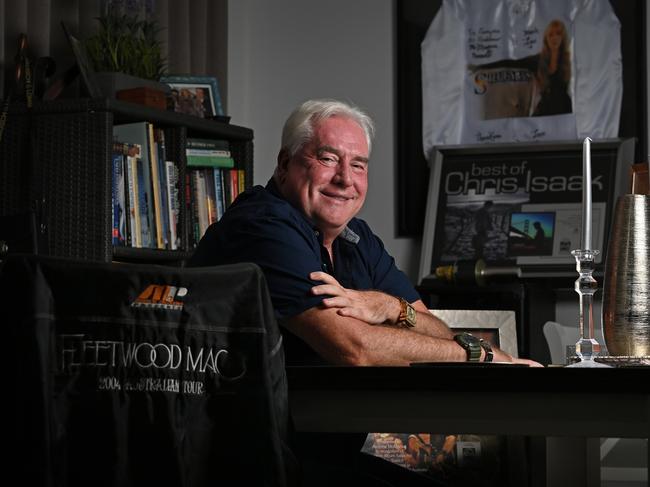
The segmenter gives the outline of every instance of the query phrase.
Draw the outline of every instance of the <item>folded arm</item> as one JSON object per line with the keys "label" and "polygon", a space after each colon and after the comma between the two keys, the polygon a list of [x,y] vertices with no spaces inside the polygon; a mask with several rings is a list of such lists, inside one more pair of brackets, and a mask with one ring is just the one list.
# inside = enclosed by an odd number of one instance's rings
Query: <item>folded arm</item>
{"label": "folded arm", "polygon": [[435,338],[413,332],[407,329],[372,325],[359,319],[340,315],[334,308],[316,307],[309,309],[290,319],[284,321],[283,325],[290,331],[302,339],[329,363],[340,365],[408,365],[412,362],[435,361],[465,361],[466,352],[453,339]]}
{"label": "folded arm", "polygon": [[[416,327],[407,329],[396,327],[401,307],[397,298],[379,291],[358,291],[344,288],[331,275],[320,272],[310,274],[311,279],[324,282],[311,290],[314,295],[328,295],[319,307],[311,308],[284,322],[285,326],[293,333],[301,338],[330,363],[352,365],[407,365],[413,362],[442,361],[465,361],[467,357],[465,350],[453,340],[454,333],[446,324],[431,314],[420,299],[412,304],[418,312]],[[525,363],[529,365],[540,365],[535,362],[523,359],[516,359],[495,347],[494,352],[494,361]]]}
{"label": "folded arm", "polygon": [[[333,276],[323,272],[312,272],[309,279],[321,281],[325,284],[312,287],[312,293],[316,295],[327,295],[332,297],[323,298],[323,307],[335,309],[340,316],[355,318],[372,325],[397,326],[400,313],[400,302],[398,298],[379,291],[358,291],[342,287]],[[432,315],[422,301],[420,300],[411,303],[417,312],[417,324],[411,331],[433,337],[453,339],[454,334],[444,322]]]}

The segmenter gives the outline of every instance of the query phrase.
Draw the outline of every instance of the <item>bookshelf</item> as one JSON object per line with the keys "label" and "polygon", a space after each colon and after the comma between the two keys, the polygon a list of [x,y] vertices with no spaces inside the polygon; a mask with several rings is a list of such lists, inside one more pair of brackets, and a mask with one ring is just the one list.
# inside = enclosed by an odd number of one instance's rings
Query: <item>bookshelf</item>
{"label": "bookshelf", "polygon": [[[253,184],[253,131],[248,128],[157,109],[112,99],[86,99],[60,100],[36,104],[29,113],[23,104],[11,105],[0,149],[0,217],[35,210],[38,230],[42,233],[45,249],[39,249],[39,253],[56,256],[102,261],[124,261],[181,264],[191,255],[187,221],[190,217],[186,203],[185,173],[187,169],[185,149],[188,137],[213,138],[227,140],[237,168],[245,172],[246,190]],[[180,221],[180,250],[121,247],[113,247],[111,235],[112,227],[111,195],[113,126],[141,121],[147,121],[164,130],[167,147],[167,158],[176,162],[179,171]]]}

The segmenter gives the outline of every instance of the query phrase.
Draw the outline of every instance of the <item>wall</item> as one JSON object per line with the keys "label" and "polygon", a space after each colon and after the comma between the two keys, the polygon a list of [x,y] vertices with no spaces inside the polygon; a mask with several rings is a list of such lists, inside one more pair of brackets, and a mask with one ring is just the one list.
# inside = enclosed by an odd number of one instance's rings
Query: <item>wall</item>
{"label": "wall", "polygon": [[413,239],[395,238],[395,107],[393,2],[389,0],[333,0],[325,2],[317,0],[237,0],[228,3],[228,114],[232,116],[232,123],[251,127],[255,134],[255,184],[264,184],[272,174],[277,155],[283,122],[296,105],[309,98],[337,98],[349,101],[365,109],[375,119],[377,131],[371,158],[369,175],[370,187],[364,210],[361,215],[381,238],[402,269],[415,279],[419,257],[419,243]]}
{"label": "wall", "polygon": [[[392,0],[333,0],[326,2],[315,0],[277,0],[270,2],[263,0],[240,0],[228,2],[228,110],[233,123],[251,127],[255,130],[255,184],[265,184],[273,171],[283,121],[296,104],[311,97],[333,97],[351,101],[366,109],[376,121],[377,135],[371,159],[370,190],[361,217],[367,220],[403,269],[415,281],[420,251],[419,240],[395,237],[396,186],[395,181],[395,63],[393,5]],[[577,323],[578,315],[577,296],[573,291],[561,291],[556,310],[556,320],[563,323]]]}

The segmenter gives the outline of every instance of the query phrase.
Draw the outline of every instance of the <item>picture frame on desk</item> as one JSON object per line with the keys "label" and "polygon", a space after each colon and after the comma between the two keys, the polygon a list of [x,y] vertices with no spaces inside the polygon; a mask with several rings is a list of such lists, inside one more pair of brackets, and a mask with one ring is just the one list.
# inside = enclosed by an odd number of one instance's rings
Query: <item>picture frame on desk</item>
{"label": "picture frame on desk", "polygon": [[160,81],[168,85],[172,91],[173,110],[176,112],[200,117],[201,118],[218,118],[224,116],[217,78],[206,76],[172,75],[161,77]]}
{"label": "picture frame on desk", "polygon": [[518,357],[516,318],[514,311],[491,310],[466,310],[444,309],[429,309],[432,314],[446,323],[453,331],[459,333],[466,332],[486,341],[491,345],[495,346],[514,357]]}
{"label": "picture frame on desk", "polygon": [[[580,246],[582,183],[582,142],[482,144],[459,146],[440,146],[433,151],[426,208],[418,282],[435,275],[436,268],[464,261],[482,259],[490,263],[520,267],[522,277],[530,278],[575,276],[575,260],[570,252]],[[592,223],[594,248],[600,251],[596,259],[597,271],[603,271],[613,210],[617,197],[624,192],[628,165],[633,162],[635,139],[596,139],[591,145],[592,177]]]}

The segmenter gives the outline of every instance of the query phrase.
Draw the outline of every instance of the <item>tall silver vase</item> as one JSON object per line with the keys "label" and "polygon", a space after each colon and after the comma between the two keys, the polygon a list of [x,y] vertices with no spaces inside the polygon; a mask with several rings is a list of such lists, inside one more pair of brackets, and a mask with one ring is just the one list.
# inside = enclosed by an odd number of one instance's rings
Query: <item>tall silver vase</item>
{"label": "tall silver vase", "polygon": [[615,210],[613,228],[608,248],[604,281],[603,310],[603,327],[606,344],[610,355],[643,356],[650,356],[650,195],[625,195],[618,198]]}

